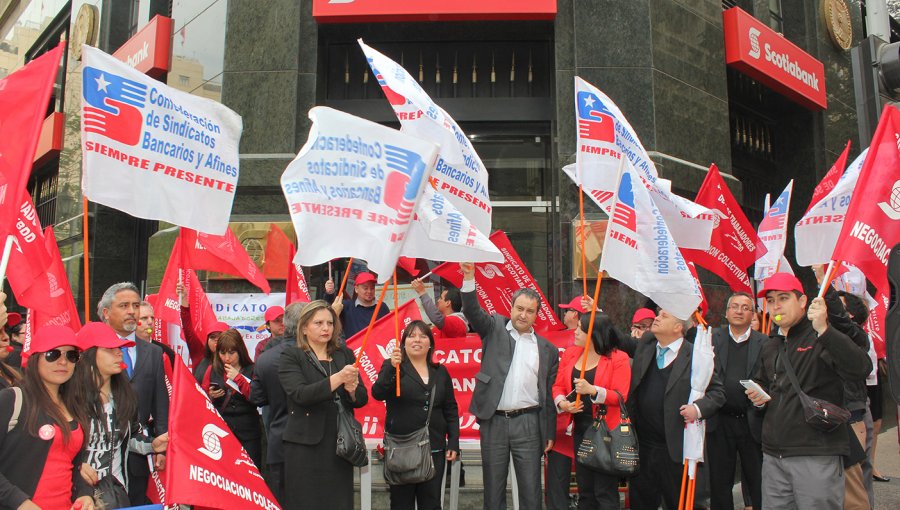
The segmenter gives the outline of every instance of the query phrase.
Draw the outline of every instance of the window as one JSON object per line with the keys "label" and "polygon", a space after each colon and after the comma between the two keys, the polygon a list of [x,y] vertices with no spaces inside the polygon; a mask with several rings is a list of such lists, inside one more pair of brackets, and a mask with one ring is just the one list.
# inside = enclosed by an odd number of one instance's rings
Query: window
{"label": "window", "polygon": [[768,0],[769,7],[768,7],[770,16],[769,27],[779,33],[783,33],[783,13],[781,0]]}

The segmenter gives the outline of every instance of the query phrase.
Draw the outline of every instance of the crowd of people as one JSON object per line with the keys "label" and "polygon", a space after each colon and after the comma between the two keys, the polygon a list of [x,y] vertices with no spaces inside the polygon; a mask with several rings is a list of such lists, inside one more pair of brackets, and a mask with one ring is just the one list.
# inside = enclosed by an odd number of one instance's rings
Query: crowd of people
{"label": "crowd of people", "polygon": [[[560,305],[572,342],[563,351],[533,329],[543,298],[532,289],[520,289],[510,296],[510,317],[487,313],[478,302],[472,264],[463,263],[461,288],[445,288],[435,301],[419,279],[411,283],[431,324],[417,320],[405,325],[397,346],[383,363],[369,394],[344,339],[365,328],[375,312],[375,277],[368,272],[356,275],[353,299],[342,299],[329,279],[324,300],[269,308],[264,321],[271,335],[251,357],[241,333],[220,321],[195,338],[187,299],[182,302],[182,317],[197,381],[264,476],[276,499],[287,509],[352,509],[354,466],[336,454],[339,411],[361,408],[372,398],[386,403],[385,432],[400,436],[426,428],[435,474],[428,480],[390,486],[391,509],[440,509],[447,463],[459,460],[460,416],[451,372],[433,359],[436,337],[454,338],[476,332],[482,343],[481,363],[468,411],[478,420],[485,510],[507,509],[508,471],[513,464],[520,509],[570,509],[574,472],[579,509],[618,509],[622,479],[577,463],[578,447],[598,419],[611,431],[628,419],[639,440],[639,472],[627,481],[630,509],[677,509],[681,495],[685,422],[706,421],[706,454],[698,475],[695,508],[732,509],[737,465],[746,506],[754,509],[829,508],[874,508],[873,480],[887,480],[874,467],[875,443],[882,416],[882,393],[877,371],[885,356],[863,328],[868,310],[859,296],[829,288],[820,297],[806,292],[796,276],[780,273],[767,279],[757,296],[734,292],[725,303],[725,324],[711,332],[716,367],[702,397],[690,402],[695,325],[651,304],[634,312],[629,331],[620,328],[585,295]],[[165,469],[169,419],[164,364],[177,362],[171,348],[153,341],[154,312],[133,284],[120,282],[106,290],[97,307],[98,322],[88,322],[77,334],[64,326],[44,326],[24,345],[21,314],[0,312],[0,510],[116,508],[146,503],[150,471]],[[849,418],[826,430],[807,420],[807,395],[848,411]],[[766,301],[768,316],[758,314],[757,297]],[[390,312],[382,305],[378,317]]]}

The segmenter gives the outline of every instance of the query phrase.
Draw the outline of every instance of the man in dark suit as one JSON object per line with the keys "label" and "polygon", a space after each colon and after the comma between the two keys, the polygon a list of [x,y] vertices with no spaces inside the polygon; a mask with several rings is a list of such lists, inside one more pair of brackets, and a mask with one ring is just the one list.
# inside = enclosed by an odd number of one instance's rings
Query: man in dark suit
{"label": "man in dark suit", "polygon": [[552,448],[555,437],[556,412],[552,397],[552,386],[556,377],[559,361],[557,348],[534,332],[533,326],[540,306],[540,295],[532,289],[520,289],[512,295],[511,318],[486,313],[481,307],[475,292],[474,264],[461,263],[464,279],[462,287],[463,312],[475,332],[482,337],[482,360],[469,410],[477,418],[480,430],[484,485],[484,510],[504,510],[506,506],[506,483],[511,453],[516,474],[520,508],[527,510],[538,510],[542,507],[541,474],[541,456]]}
{"label": "man in dark suit", "polygon": [[[123,348],[123,359],[132,386],[138,399],[138,421],[149,436],[155,437],[167,432],[169,399],[164,377],[163,358],[164,354],[161,348],[149,342],[137,341],[134,347]],[[141,303],[139,292],[136,286],[129,282],[113,284],[105,291],[98,304],[98,316],[106,323],[122,338],[135,342]],[[150,470],[147,457],[131,453],[131,457],[128,462],[129,476],[129,499],[133,505],[150,504],[146,494]],[[156,469],[164,469],[165,455],[159,454],[154,459]]]}
{"label": "man in dark suit", "polygon": [[769,338],[750,327],[755,305],[750,294],[740,292],[732,295],[727,301],[726,316],[727,325],[713,331],[713,345],[716,357],[716,363],[720,366],[725,394],[725,401],[721,409],[707,420],[707,452],[712,510],[733,510],[732,492],[736,463],[739,454],[741,463],[742,483],[747,485],[754,510],[761,509],[761,480],[762,458],[761,433],[763,412],[751,405],[739,381],[751,379],[757,368],[761,348]]}
{"label": "man in dark suit", "polygon": [[691,321],[678,319],[665,310],[660,310],[651,327],[650,332],[637,341],[633,355],[632,378],[628,405],[640,442],[640,473],[630,481],[631,509],[636,510],[658,510],[661,501],[667,509],[677,509],[683,466],[683,436],[685,423],[712,416],[721,406],[725,397],[719,374],[714,374],[703,397],[688,405],[691,386],[693,344],[684,339],[684,334],[691,326]]}
{"label": "man in dark suit", "polygon": [[283,335],[269,341],[266,347],[256,360],[253,380],[251,384],[251,401],[258,406],[269,406],[269,423],[267,427],[267,482],[275,497],[280,502],[284,503],[284,456],[282,438],[283,432],[288,419],[286,396],[278,375],[281,354],[288,347],[296,344],[297,326],[304,303],[295,302],[288,305],[284,313],[284,328]]}

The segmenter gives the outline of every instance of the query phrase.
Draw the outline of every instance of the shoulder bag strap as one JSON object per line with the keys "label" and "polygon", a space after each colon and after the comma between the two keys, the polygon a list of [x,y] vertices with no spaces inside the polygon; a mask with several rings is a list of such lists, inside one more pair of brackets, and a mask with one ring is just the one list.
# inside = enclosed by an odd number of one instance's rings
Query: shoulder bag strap
{"label": "shoulder bag strap", "polygon": [[19,417],[21,413],[22,405],[22,401],[23,401],[21,388],[17,386],[13,386],[12,388],[14,395],[14,403],[13,412],[9,421],[7,433],[11,432],[16,426],[18,422]]}
{"label": "shoulder bag strap", "polygon": [[426,420],[425,425],[426,429],[430,423],[430,418],[434,404],[436,389],[435,391],[435,386],[432,386],[430,399],[428,411]]}
{"label": "shoulder bag strap", "polygon": [[617,390],[613,390],[618,397],[620,412],[620,419],[624,422],[629,422],[630,420],[627,410],[625,400],[621,393]]}
{"label": "shoulder bag strap", "polygon": [[787,347],[787,343],[786,340],[783,352],[782,350],[783,357],[783,361],[787,375],[793,387],[798,394],[801,398],[806,396],[806,393],[802,390],[789,358],[789,355]]}

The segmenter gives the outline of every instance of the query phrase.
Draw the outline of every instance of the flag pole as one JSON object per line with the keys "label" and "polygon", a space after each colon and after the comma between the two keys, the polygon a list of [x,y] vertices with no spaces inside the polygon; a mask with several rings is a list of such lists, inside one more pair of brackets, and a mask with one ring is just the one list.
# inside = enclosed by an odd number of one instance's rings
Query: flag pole
{"label": "flag pole", "polygon": [[684,464],[681,486],[679,497],[679,503],[678,510],[685,510],[686,491],[688,488],[688,484],[687,480],[688,476],[688,462],[685,458]]}
{"label": "flag pole", "polygon": [[359,353],[354,364],[354,367],[358,367],[360,363],[362,355],[364,354],[368,341],[379,311],[384,299],[387,290],[390,283],[389,280],[384,283],[378,300],[375,307],[364,337]]}
{"label": "flag pole", "polygon": [[343,299],[343,295],[348,278],[353,261],[353,257],[350,257],[348,261],[346,269],[339,289],[336,295],[339,298]]}
{"label": "flag pole", "polygon": [[837,275],[837,273],[844,261],[831,261],[829,264],[827,269],[823,278],[823,284],[819,290],[818,297],[824,297],[824,295],[827,291],[827,289],[833,282]]}
{"label": "flag pole", "polygon": [[[400,338],[398,293],[396,269],[395,268],[393,275],[394,310],[395,338],[396,340],[395,349],[400,349]],[[400,366],[399,364],[395,367],[396,391],[396,396],[400,398]]]}
{"label": "flag pole", "polygon": [[85,323],[90,322],[90,290],[89,235],[89,204],[87,196],[83,196],[83,273],[84,279],[83,283],[84,287],[84,319]]}
{"label": "flag pole", "polygon": [[[594,291],[589,323],[582,355],[579,379],[583,379],[585,374],[587,359],[588,345],[592,342],[591,338],[596,311],[598,307],[598,301],[603,275],[602,271],[599,271]],[[581,404],[581,394],[576,393],[576,399],[575,404],[576,408]]]}
{"label": "flag pole", "polygon": [[2,256],[2,260],[0,260],[0,290],[3,287],[10,257],[12,247],[15,241],[15,235],[9,235],[6,240]]}
{"label": "flag pole", "polygon": [[579,242],[581,254],[582,275],[583,291],[583,295],[587,295],[587,283],[586,264],[585,241],[586,237],[585,224],[584,201],[584,195],[583,184],[579,183],[579,207],[580,227]]}

